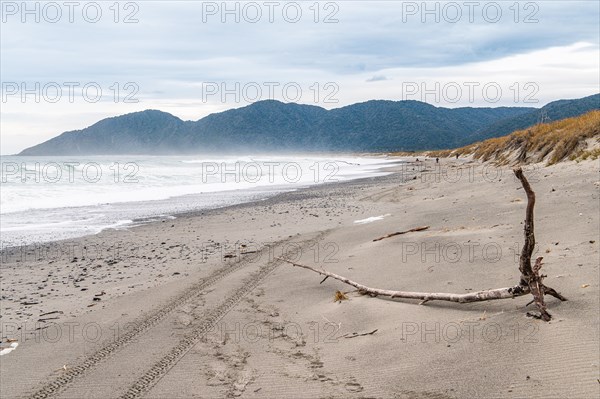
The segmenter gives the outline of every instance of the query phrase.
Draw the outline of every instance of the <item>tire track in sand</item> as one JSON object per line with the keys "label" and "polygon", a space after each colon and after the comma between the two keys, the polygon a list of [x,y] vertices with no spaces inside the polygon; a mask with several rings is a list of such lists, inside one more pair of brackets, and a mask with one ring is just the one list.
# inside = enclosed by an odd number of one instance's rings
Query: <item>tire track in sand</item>
{"label": "tire track in sand", "polygon": [[[109,358],[120,349],[141,335],[150,330],[174,311],[200,295],[205,290],[230,274],[252,263],[254,259],[267,253],[275,246],[284,244],[292,239],[289,238],[264,247],[252,256],[245,257],[234,263],[216,270],[209,275],[190,287],[160,308],[132,323],[134,326],[114,341],[111,341],[87,357],[78,364],[71,367],[61,375],[44,384],[28,397],[32,399],[42,399],[54,397],[76,380],[94,368],[98,364]],[[216,309],[219,309],[230,302],[226,301]],[[264,276],[259,272],[262,277],[256,281],[257,285]]]}
{"label": "tire track in sand", "polygon": [[[191,349],[200,341],[203,335],[211,330],[216,324],[220,320],[242,300],[247,295],[251,292],[271,273],[283,262],[280,260],[275,259],[270,261],[244,282],[243,286],[236,290],[215,308],[208,312],[203,318],[199,325],[187,334],[160,360],[156,363],[125,392],[120,398],[123,399],[133,399],[141,397],[151,389],[162,377],[166,375],[175,364]],[[323,237],[326,233],[324,232],[319,234],[316,238],[307,240],[302,243],[301,250],[310,243]]]}

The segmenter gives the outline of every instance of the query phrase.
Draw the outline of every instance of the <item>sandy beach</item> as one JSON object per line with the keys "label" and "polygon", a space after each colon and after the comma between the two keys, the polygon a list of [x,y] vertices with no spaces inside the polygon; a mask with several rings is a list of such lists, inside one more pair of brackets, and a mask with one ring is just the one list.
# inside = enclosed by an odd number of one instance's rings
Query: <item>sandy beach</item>
{"label": "sandy beach", "polygon": [[[0,357],[0,397],[252,398],[293,397],[314,398],[591,398],[600,395],[599,246],[600,213],[598,161],[564,162],[548,167],[538,164],[523,167],[537,197],[535,212],[537,256],[544,256],[545,282],[569,298],[566,303],[547,296],[548,311],[555,317],[549,323],[529,317],[531,294],[519,298],[467,304],[376,298],[358,294],[351,286],[287,264],[280,257],[334,272],[372,287],[412,291],[463,293],[515,285],[519,280],[518,257],[522,245],[526,195],[510,169],[463,159],[426,160],[410,163],[393,167],[390,175],[335,184],[326,184],[279,195],[263,201],[183,215],[123,230],[106,230],[96,235],[3,252],[1,268],[1,305],[2,349],[13,347]],[[374,241],[385,234],[427,225],[429,229]],[[337,291],[346,292],[347,300],[333,302]]]}

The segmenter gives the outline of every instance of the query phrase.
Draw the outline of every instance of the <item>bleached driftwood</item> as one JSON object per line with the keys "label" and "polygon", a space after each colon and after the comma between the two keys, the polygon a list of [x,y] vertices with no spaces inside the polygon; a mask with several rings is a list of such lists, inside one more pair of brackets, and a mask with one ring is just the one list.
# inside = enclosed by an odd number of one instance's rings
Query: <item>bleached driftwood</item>
{"label": "bleached driftwood", "polygon": [[513,298],[531,293],[540,313],[539,317],[548,322],[551,318],[544,301],[544,294],[550,295],[562,301],[566,301],[565,297],[550,287],[545,286],[542,281],[545,276],[539,274],[542,264],[542,257],[537,258],[533,267],[531,265],[531,257],[535,244],[533,213],[535,202],[535,195],[521,169],[517,168],[513,171],[522,184],[528,199],[524,231],[525,241],[520,257],[519,266],[521,277],[519,283],[515,286],[475,292],[464,294],[442,293],[431,293],[389,290],[369,287],[332,272],[297,263],[284,258],[277,258],[294,266],[304,268],[325,276],[322,282],[329,277],[341,281],[358,289],[360,293],[372,296],[384,296],[392,298],[414,299],[421,300],[420,304],[435,300],[465,303]]}

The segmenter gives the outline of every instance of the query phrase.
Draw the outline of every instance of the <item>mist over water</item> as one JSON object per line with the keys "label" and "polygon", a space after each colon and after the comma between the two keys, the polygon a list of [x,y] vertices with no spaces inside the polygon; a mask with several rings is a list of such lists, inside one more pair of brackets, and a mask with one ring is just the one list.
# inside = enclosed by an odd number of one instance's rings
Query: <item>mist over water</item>
{"label": "mist over water", "polygon": [[270,155],[244,156],[143,156],[31,157],[3,156],[0,197],[0,220],[1,244],[3,248],[70,238],[97,233],[107,228],[126,228],[149,220],[164,219],[178,213],[204,209],[209,209],[264,199],[279,193],[317,184],[330,183],[386,174],[379,169],[395,161],[380,157],[340,156],[274,156]]}

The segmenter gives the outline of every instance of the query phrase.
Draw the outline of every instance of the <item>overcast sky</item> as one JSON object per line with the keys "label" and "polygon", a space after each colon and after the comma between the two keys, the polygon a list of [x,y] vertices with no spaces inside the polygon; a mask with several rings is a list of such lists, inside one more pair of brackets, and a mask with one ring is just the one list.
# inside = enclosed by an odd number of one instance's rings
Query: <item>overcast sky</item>
{"label": "overcast sky", "polygon": [[109,2],[32,2],[2,1],[0,74],[2,83],[1,120],[1,154],[11,154],[69,130],[82,129],[105,117],[148,109],[160,109],[186,120],[271,98],[332,108],[373,99],[426,101],[436,106],[541,106],[560,98],[577,98],[597,93],[600,85],[599,1],[555,1],[517,2],[513,1],[436,2],[374,1],[242,2],[224,2],[161,1]]}

